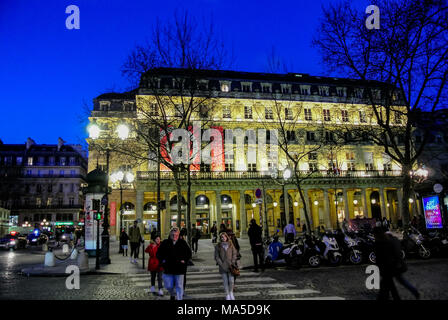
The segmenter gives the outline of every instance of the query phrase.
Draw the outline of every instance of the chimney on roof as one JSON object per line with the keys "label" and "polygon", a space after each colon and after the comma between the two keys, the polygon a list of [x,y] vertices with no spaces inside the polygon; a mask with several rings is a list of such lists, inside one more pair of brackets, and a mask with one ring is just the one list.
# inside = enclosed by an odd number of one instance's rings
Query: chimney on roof
{"label": "chimney on roof", "polygon": [[34,140],[29,137],[28,136],[26,143],[26,149],[29,150],[29,149],[32,145],[36,144]]}
{"label": "chimney on roof", "polygon": [[60,136],[58,139],[58,150],[59,152],[61,148],[66,141],[64,141]]}

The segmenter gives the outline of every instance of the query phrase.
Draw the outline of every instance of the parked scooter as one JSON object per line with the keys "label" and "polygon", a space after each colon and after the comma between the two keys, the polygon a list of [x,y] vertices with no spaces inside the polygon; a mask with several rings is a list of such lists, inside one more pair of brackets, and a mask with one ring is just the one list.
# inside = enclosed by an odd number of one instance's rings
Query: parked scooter
{"label": "parked scooter", "polygon": [[405,256],[416,255],[423,259],[429,259],[431,256],[431,251],[422,244],[424,239],[422,234],[415,228],[411,226],[409,232],[403,231],[403,240],[401,241],[402,249],[404,252]]}
{"label": "parked scooter", "polygon": [[302,252],[298,245],[297,241],[285,245],[279,240],[278,231],[271,240],[267,246],[267,251],[265,257],[265,265],[270,266],[277,264],[285,264],[289,266],[294,265],[298,267],[300,264],[298,259],[298,255],[302,254]]}
{"label": "parked scooter", "polygon": [[356,265],[361,264],[363,259],[362,254],[358,247],[358,241],[347,233],[342,230],[338,230],[333,234],[341,250],[341,252],[345,261],[349,261],[352,264]]}
{"label": "parked scooter", "polygon": [[306,234],[303,238],[299,237],[296,242],[302,254],[298,254],[299,262],[302,265],[306,264],[313,268],[316,268],[320,266],[322,262],[322,259],[318,245],[318,239],[311,235]]}
{"label": "parked scooter", "polygon": [[320,240],[317,245],[319,252],[325,261],[329,263],[329,265],[333,266],[337,266],[341,264],[343,257],[340,251],[339,246],[333,234],[329,231],[325,231],[321,236]]}

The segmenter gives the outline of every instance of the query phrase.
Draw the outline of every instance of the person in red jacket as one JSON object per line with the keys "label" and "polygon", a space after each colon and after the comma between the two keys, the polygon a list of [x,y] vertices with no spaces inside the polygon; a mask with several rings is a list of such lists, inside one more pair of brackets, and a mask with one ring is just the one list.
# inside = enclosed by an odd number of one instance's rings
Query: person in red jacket
{"label": "person in red jacket", "polygon": [[159,296],[163,296],[162,275],[163,269],[157,258],[156,254],[159,247],[161,243],[160,235],[155,235],[155,238],[153,238],[153,243],[150,244],[145,250],[146,253],[149,253],[148,267],[148,271],[150,271],[151,275],[151,287],[150,289],[153,295],[157,295],[155,288],[155,281],[157,276],[159,292]]}

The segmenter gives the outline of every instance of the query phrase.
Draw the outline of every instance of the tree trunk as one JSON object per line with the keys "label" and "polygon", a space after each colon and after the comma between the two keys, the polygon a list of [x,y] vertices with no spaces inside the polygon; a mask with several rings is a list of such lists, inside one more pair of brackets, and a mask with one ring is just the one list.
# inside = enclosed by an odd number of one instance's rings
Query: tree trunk
{"label": "tree trunk", "polygon": [[412,169],[412,166],[407,164],[408,165],[403,165],[403,171],[402,171],[404,175],[403,184],[403,194],[401,206],[402,206],[402,222],[404,230],[406,230],[409,228],[410,216],[409,204],[409,200],[411,193],[411,178],[409,174],[409,173]]}
{"label": "tree trunk", "polygon": [[310,220],[308,214],[306,201],[304,197],[303,192],[301,188],[300,184],[297,183],[297,187],[300,195],[303,207],[307,226],[307,233],[311,235],[311,229]]}
{"label": "tree trunk", "polygon": [[181,211],[182,200],[181,202],[182,196],[180,179],[178,171],[173,171],[173,174],[176,186],[177,200],[177,221],[176,223],[178,228],[180,229],[181,227],[182,209]]}

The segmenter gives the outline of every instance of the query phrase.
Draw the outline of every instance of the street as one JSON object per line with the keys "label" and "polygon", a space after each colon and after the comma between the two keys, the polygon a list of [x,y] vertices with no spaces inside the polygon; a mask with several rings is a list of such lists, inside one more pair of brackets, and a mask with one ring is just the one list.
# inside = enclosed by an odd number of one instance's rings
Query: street
{"label": "street", "polygon": [[[111,258],[112,264],[108,266],[102,266],[103,273],[92,272],[80,277],[80,290],[68,290],[65,285],[66,277],[36,276],[28,276],[20,274],[20,270],[27,266],[43,262],[43,253],[36,249],[32,250],[28,249],[14,252],[0,251],[0,268],[3,272],[0,277],[0,300],[16,299],[105,300],[169,300],[166,291],[164,297],[153,296],[149,293],[150,277],[141,267],[141,253],[138,266],[130,264],[128,258],[115,253],[116,243],[112,242]],[[305,267],[294,269],[281,266],[256,273],[246,267],[252,266],[252,257],[247,240],[240,240],[242,247],[242,259],[243,269],[236,281],[235,296],[237,300],[298,300],[305,299],[344,300],[371,300],[376,299],[377,290],[368,290],[364,284],[368,276],[365,272],[367,265],[354,266],[344,265],[337,267],[322,266],[316,269]],[[193,256],[194,265],[188,268],[185,300],[224,299],[222,281],[213,259],[213,245],[209,239],[201,239],[199,245],[199,253]],[[421,299],[428,300],[448,299],[446,288],[448,284],[448,259],[434,259],[427,260],[409,260],[405,277],[421,291]],[[413,299],[412,295],[397,283],[400,294],[403,299]],[[90,267],[94,266],[94,259],[90,259]]]}

